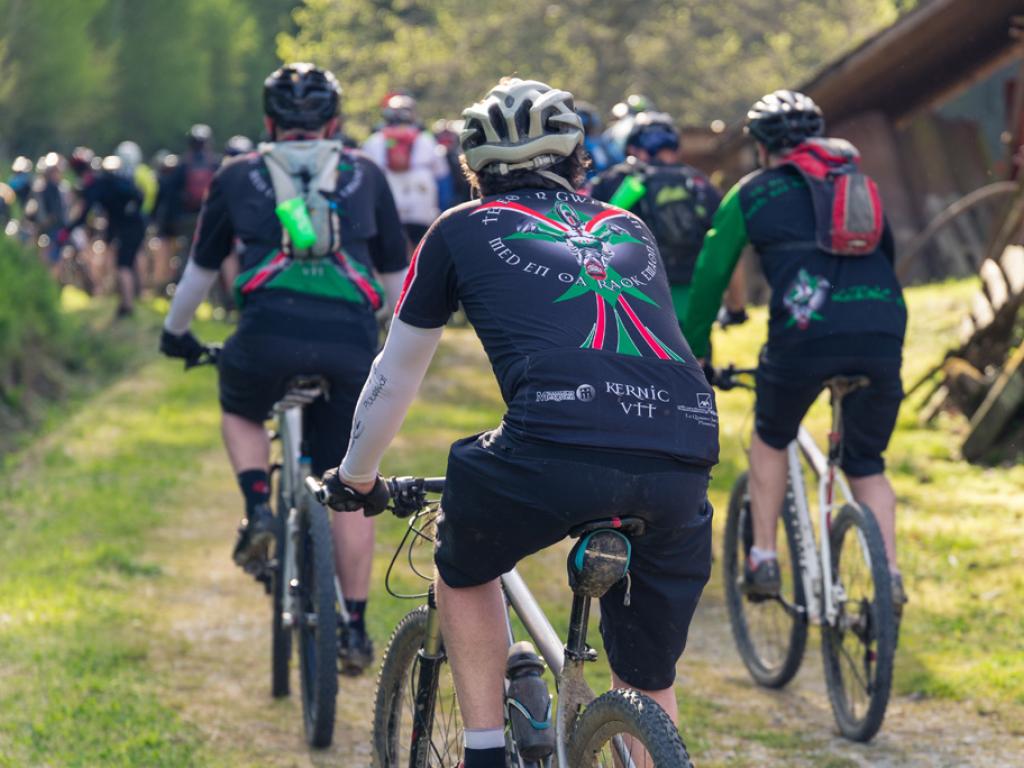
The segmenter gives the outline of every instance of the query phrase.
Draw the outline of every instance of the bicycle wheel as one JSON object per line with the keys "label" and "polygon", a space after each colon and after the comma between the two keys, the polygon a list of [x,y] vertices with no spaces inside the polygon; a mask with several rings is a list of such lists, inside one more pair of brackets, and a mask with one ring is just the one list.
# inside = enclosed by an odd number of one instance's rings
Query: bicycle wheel
{"label": "bicycle wheel", "polygon": [[835,623],[823,625],[822,649],[826,682],[835,719],[842,735],[854,741],[868,741],[876,734],[883,721],[891,688],[896,639],[895,619],[892,604],[891,581],[882,537],[873,513],[865,506],[844,505],[832,522],[830,540],[834,593],[839,596]]}
{"label": "bicycle wheel", "polygon": [[[668,715],[650,698],[633,690],[619,689],[603,694],[591,703],[577,720],[568,743],[569,764],[575,768],[618,767],[627,762],[624,756],[629,756],[637,768],[690,768],[692,764],[682,739]],[[621,737],[616,744],[615,737]]]}
{"label": "bicycle wheel", "polygon": [[[407,614],[394,631],[383,656],[376,689],[372,740],[374,768],[407,768],[412,764],[420,768],[455,768],[460,762],[463,738],[463,728],[449,666],[443,658],[438,663],[435,679],[433,722],[424,723],[421,715],[417,713],[415,703],[421,680],[421,665],[424,661],[419,654],[427,634],[428,608],[424,605]],[[410,764],[410,757],[416,747],[419,761]],[[413,732],[420,734],[419,744],[414,747]]]}
{"label": "bicycle wheel", "polygon": [[[272,573],[272,652],[271,656],[272,696],[276,698],[288,696],[290,692],[289,665],[291,654],[291,632],[283,625],[282,616],[284,608],[284,597],[287,586],[284,582],[284,566],[286,527],[288,512],[288,507],[279,488],[277,496],[276,520],[277,528],[274,551],[274,562]],[[280,484],[280,475],[278,472],[278,484]]]}
{"label": "bicycle wheel", "polygon": [[737,648],[746,667],[757,684],[770,688],[779,688],[787,684],[799,669],[805,649],[808,629],[805,616],[806,600],[797,557],[796,524],[792,493],[788,490],[781,514],[785,535],[783,546],[778,547],[779,567],[782,579],[781,600],[770,599],[757,601],[743,594],[741,588],[745,563],[753,540],[753,531],[747,473],[743,473],[735,483],[730,496],[726,524],[723,559],[723,580],[731,628]]}
{"label": "bicycle wheel", "polygon": [[337,628],[338,620],[335,602],[334,569],[331,534],[326,512],[323,507],[310,500],[309,507],[303,515],[300,527],[297,557],[300,611],[296,624],[298,634],[300,678],[304,719],[307,741],[313,747],[327,747],[332,741],[338,683],[337,658]]}

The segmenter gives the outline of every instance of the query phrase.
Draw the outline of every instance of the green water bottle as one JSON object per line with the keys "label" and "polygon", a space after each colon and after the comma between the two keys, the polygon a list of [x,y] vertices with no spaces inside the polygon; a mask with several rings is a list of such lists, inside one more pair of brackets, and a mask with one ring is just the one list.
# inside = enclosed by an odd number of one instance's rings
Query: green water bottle
{"label": "green water bottle", "polygon": [[310,248],[316,243],[316,233],[305,202],[301,197],[295,197],[284,201],[277,205],[275,211],[282,225],[288,233],[293,249],[298,250],[305,250]]}
{"label": "green water bottle", "polygon": [[609,201],[611,205],[621,208],[625,210],[630,210],[646,193],[646,187],[637,175],[628,175],[623,180]]}

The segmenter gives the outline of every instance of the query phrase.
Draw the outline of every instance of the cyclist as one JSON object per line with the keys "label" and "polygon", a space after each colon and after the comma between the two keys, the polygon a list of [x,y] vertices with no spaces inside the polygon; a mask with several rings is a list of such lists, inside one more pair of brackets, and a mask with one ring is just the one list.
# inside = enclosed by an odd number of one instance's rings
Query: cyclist
{"label": "cyclist", "polygon": [[670,115],[650,111],[637,114],[625,146],[629,158],[596,178],[592,193],[595,198],[628,208],[639,215],[655,235],[671,287],[673,304],[680,323],[684,319],[694,265],[714,213],[720,201],[720,195],[704,174],[680,160],[680,136]]}
{"label": "cyclist", "polygon": [[49,152],[38,160],[36,167],[38,175],[32,185],[31,196],[25,208],[26,218],[32,221],[40,237],[39,242],[54,278],[59,277],[59,270],[63,241],[60,234],[68,219],[71,195],[71,188],[64,179],[65,161],[61,155],[55,152]]}
{"label": "cyclist", "polygon": [[576,110],[582,121],[585,134],[584,145],[591,162],[588,172],[588,178],[593,178],[623,160],[623,156],[613,144],[602,135],[602,120],[599,112],[595,106],[587,102],[578,101],[576,105]]}
{"label": "cyclist", "polygon": [[[330,385],[329,398],[315,402],[307,411],[313,471],[319,473],[337,464],[343,455],[355,402],[379,344],[375,313],[382,303],[382,289],[371,272],[379,272],[388,296],[397,297],[407,262],[407,246],[385,178],[372,162],[336,141],[340,88],[333,74],[303,62],[276,69],[264,82],[265,123],[271,142],[225,163],[212,182],[190,258],[164,324],[160,350],[171,356],[195,360],[203,348],[189,330],[190,319],[219,274],[221,264],[240,238],[242,272],[235,284],[241,307],[237,331],[224,346],[219,365],[223,437],[244,498],[245,512],[232,557],[250,571],[262,561],[274,534],[269,498],[269,439],[262,423],[293,377],[302,374],[326,375]],[[337,517],[333,527],[340,577],[353,622],[342,638],[343,663],[353,672],[369,665],[373,649],[365,630],[365,611],[373,549],[373,525],[358,516]],[[300,198],[316,235],[313,245],[300,247],[274,214],[279,202]]]}
{"label": "cyclist", "polygon": [[385,173],[399,211],[399,215],[411,244],[416,245],[439,213],[439,181],[448,175],[449,169],[444,154],[437,151],[437,144],[430,132],[423,130],[416,115],[416,101],[411,96],[399,93],[388,97],[382,111],[384,125],[367,139],[362,149]]}
{"label": "cyclist", "polygon": [[603,598],[601,628],[617,687],[633,687],[650,693],[673,719],[678,715],[672,685],[692,614],[710,572],[710,509],[706,495],[710,467],[718,458],[717,420],[713,396],[680,331],[653,236],[639,218],[575,192],[586,174],[583,131],[570,94],[535,81],[506,78],[466,112],[461,142],[469,177],[483,197],[443,213],[419,245],[387,340],[364,387],[349,448],[342,465],[324,478],[333,506],[381,507],[388,495],[377,473],[381,456],[397,432],[432,357],[449,316],[460,303],[485,347],[508,408],[499,428],[455,442],[450,452],[436,552],[438,605],[466,731],[465,768],[504,766],[503,703],[505,616],[497,578],[523,557],[560,541],[574,525],[600,517],[636,514],[648,520],[648,533],[634,540],[631,603],[625,607],[623,584]]}
{"label": "cyclist", "polygon": [[228,158],[250,153],[254,151],[255,147],[251,139],[244,135],[234,135],[227,140],[224,147],[224,157]]}
{"label": "cyclist", "polygon": [[92,209],[97,206],[103,209],[107,219],[106,240],[115,247],[120,302],[117,311],[118,318],[133,314],[136,289],[136,257],[145,235],[145,220],[142,213],[143,196],[133,181],[121,173],[121,162],[117,156],[109,156],[103,159],[99,172],[94,172],[88,149],[81,152],[71,168],[79,175],[81,203],[79,213],[60,234],[60,242],[64,243],[75,229],[84,225]]}
{"label": "cyclist", "polygon": [[[883,455],[892,433],[903,394],[900,373],[907,310],[894,271],[894,241],[871,182],[856,172],[857,152],[848,142],[823,138],[825,125],[821,110],[808,96],[783,89],[760,98],[747,113],[747,131],[756,141],[760,168],[733,187],[722,201],[697,261],[684,328],[696,356],[708,357],[710,329],[729,278],[747,242],[758,251],[771,291],[768,340],[761,352],[756,380],[756,423],[750,450],[750,482],[754,538],[745,572],[745,590],[754,595],[775,595],[781,586],[776,554],[777,516],[785,498],[787,469],[786,446],[796,437],[799,424],[830,376],[860,374],[870,377],[871,387],[854,392],[844,402],[845,443],[841,462],[855,496],[875,513],[885,540],[897,607],[906,602],[895,552],[895,495],[884,473]],[[872,228],[855,255],[829,238],[839,232],[855,206]],[[837,189],[860,182],[863,194],[849,196],[846,215],[834,205]]]}

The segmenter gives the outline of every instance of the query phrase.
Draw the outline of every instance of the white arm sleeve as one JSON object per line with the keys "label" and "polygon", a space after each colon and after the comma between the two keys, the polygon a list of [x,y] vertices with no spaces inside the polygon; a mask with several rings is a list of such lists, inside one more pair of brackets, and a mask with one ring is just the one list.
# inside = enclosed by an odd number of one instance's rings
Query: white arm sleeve
{"label": "white arm sleeve", "polygon": [[379,273],[380,281],[385,292],[385,303],[389,314],[394,311],[404,285],[407,270],[403,269],[395,272]]}
{"label": "white arm sleeve", "polygon": [[170,308],[164,322],[164,329],[175,335],[182,335],[188,331],[193,316],[219,275],[219,271],[204,268],[197,265],[190,259],[187,264],[182,277],[175,290]]}
{"label": "white arm sleeve", "polygon": [[423,329],[415,327],[394,318],[384,347],[375,360],[363,389],[353,417],[353,425],[348,449],[341,466],[341,479],[347,482],[371,482],[376,478],[383,455],[398,431],[425,375],[443,332],[443,328]]}

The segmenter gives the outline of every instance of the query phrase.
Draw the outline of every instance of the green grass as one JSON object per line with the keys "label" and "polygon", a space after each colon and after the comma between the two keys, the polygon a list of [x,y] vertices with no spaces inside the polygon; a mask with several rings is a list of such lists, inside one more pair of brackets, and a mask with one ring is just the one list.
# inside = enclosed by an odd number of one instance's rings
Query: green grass
{"label": "green grass", "polygon": [[142,598],[148,582],[161,578],[161,566],[148,560],[143,547],[149,531],[167,521],[174,493],[218,440],[213,377],[211,370],[189,376],[169,375],[170,362],[153,362],[158,323],[155,315],[145,314],[134,323],[115,330],[120,339],[113,354],[151,359],[136,375],[85,401],[75,415],[68,417],[68,407],[53,409],[44,435],[22,453],[9,457],[0,488],[0,744],[0,766],[56,765],[77,766],[184,766],[193,762],[201,746],[198,731],[163,704],[146,659],[156,638],[149,628],[155,608]]}

